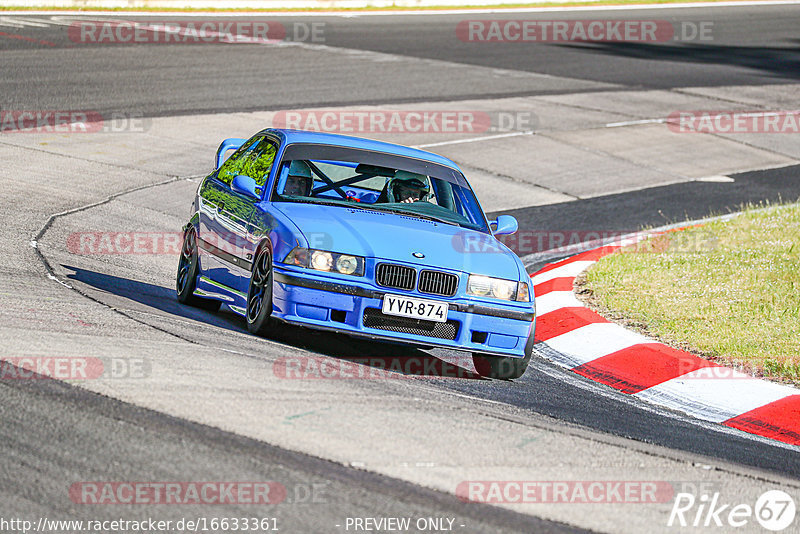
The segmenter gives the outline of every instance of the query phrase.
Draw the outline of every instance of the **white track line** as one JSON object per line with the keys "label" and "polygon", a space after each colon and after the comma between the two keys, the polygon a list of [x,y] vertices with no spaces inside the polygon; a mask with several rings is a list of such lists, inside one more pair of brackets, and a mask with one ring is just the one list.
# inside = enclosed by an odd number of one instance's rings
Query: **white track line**
{"label": "white track line", "polygon": [[525,131],[523,132],[512,132],[503,134],[484,136],[473,138],[453,140],[426,144],[414,145],[413,148],[426,148],[449,145],[467,143],[503,138],[515,137],[527,135],[533,135],[534,131]]}
{"label": "white track line", "polygon": [[667,119],[660,118],[658,119],[646,119],[618,122],[605,124],[606,129],[607,128],[623,127],[627,126],[647,124],[654,124],[665,123]]}

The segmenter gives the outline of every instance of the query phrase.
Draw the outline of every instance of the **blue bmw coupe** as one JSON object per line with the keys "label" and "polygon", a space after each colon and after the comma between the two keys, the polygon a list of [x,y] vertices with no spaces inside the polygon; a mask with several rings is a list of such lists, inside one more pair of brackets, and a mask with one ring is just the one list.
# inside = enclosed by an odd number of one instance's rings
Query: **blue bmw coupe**
{"label": "blue bmw coupe", "polygon": [[517,220],[506,215],[489,222],[467,181],[455,162],[418,149],[348,136],[294,130],[266,129],[249,139],[226,139],[217,151],[216,168],[199,186],[186,227],[177,276],[177,299],[182,303],[214,310],[223,303],[245,318],[249,332],[267,337],[280,322],[424,348],[438,347],[469,351],[480,375],[508,380],[522,376],[531,358],[535,326],[535,304],[529,278],[520,259],[494,236],[517,232]]}

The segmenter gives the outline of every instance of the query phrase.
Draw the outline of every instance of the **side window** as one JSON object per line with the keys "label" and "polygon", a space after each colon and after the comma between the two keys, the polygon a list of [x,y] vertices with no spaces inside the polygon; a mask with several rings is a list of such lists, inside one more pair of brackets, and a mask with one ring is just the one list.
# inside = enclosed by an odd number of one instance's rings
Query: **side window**
{"label": "side window", "polygon": [[229,186],[236,175],[245,175],[253,178],[259,187],[264,187],[275,159],[277,151],[277,145],[265,138],[257,138],[249,142],[222,164],[216,178]]}
{"label": "side window", "polygon": [[251,151],[261,138],[253,138],[247,141],[226,160],[219,169],[216,178],[230,186],[233,179],[237,173],[232,172],[238,161]]}

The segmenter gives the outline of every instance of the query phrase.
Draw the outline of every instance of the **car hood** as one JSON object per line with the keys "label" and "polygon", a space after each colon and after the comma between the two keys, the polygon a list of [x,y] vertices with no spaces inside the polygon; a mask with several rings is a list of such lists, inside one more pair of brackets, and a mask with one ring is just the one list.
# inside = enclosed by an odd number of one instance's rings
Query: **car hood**
{"label": "car hood", "polygon": [[[298,203],[281,203],[275,206],[294,222],[311,248],[432,267],[436,267],[517,280],[521,275],[518,259],[514,253],[490,235],[456,226],[408,216],[374,210]],[[413,253],[423,253],[425,258],[414,258]]]}

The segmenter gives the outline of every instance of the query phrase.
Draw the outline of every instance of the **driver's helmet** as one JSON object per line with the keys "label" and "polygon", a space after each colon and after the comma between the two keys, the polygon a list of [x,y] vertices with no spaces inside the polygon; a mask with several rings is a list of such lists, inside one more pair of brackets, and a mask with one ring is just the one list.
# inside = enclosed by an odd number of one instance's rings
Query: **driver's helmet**
{"label": "driver's helmet", "polygon": [[426,176],[408,171],[398,170],[390,181],[388,192],[391,196],[390,201],[395,202],[402,202],[409,198],[416,200],[425,200],[429,192],[429,187]]}
{"label": "driver's helmet", "polygon": [[311,170],[309,166],[305,161],[299,160],[293,160],[290,165],[288,175],[283,190],[283,195],[309,196],[313,185],[313,180]]}

